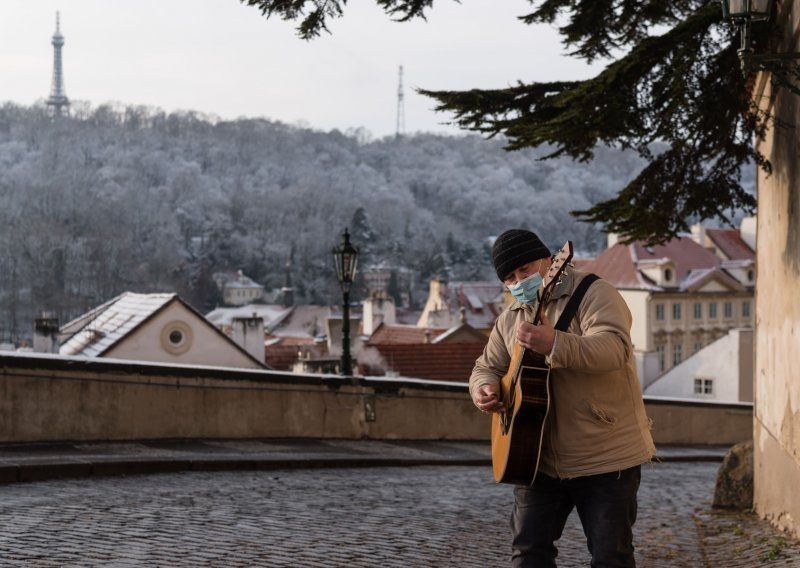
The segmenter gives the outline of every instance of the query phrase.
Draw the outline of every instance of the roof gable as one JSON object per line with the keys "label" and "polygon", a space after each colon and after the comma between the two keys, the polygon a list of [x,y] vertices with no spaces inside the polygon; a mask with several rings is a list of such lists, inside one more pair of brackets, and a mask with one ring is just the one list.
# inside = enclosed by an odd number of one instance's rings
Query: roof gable
{"label": "roof gable", "polygon": [[127,292],[69,323],[65,327],[77,327],[74,322],[81,322],[82,326],[61,345],[59,353],[65,355],[92,357],[102,356],[123,343],[169,306],[178,303],[190,318],[208,329],[221,340],[262,367],[266,367],[264,362],[254,357],[243,348],[223,333],[200,313],[174,293],[158,294],[142,294]]}
{"label": "roof gable", "polygon": [[139,294],[127,292],[65,325],[62,330],[71,329],[73,334],[60,346],[59,353],[63,355],[95,357],[103,354],[136,329],[144,322],[177,298],[177,294]]}
{"label": "roof gable", "polygon": [[683,290],[691,292],[718,292],[741,291],[745,290],[744,286],[737,280],[724,271],[718,268],[712,268],[710,269],[694,271],[687,276],[681,288]]}

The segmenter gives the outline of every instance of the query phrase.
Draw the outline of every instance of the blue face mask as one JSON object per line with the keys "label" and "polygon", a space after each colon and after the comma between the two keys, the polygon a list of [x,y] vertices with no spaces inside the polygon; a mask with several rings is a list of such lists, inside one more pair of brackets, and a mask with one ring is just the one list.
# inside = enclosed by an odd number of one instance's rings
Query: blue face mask
{"label": "blue face mask", "polygon": [[538,299],[538,291],[544,278],[538,272],[511,286],[506,286],[514,298],[520,302],[532,305],[537,303]]}

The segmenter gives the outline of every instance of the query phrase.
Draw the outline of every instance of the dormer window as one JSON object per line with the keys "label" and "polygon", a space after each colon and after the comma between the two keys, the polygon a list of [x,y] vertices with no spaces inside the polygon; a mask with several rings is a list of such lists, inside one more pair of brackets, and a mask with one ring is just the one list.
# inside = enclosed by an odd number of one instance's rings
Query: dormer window
{"label": "dormer window", "polygon": [[747,276],[749,282],[753,282],[754,280],[754,272],[752,269],[747,271]]}
{"label": "dormer window", "polygon": [[667,267],[664,271],[664,278],[665,282],[669,282],[672,281],[672,270],[668,268]]}

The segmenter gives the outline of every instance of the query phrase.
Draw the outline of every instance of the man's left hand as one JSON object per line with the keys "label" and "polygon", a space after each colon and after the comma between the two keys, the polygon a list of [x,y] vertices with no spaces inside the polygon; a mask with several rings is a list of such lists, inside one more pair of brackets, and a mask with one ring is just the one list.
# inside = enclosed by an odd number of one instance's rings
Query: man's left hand
{"label": "man's left hand", "polygon": [[517,342],[523,347],[534,351],[543,355],[548,355],[551,353],[555,339],[555,330],[543,311],[541,317],[541,321],[539,325],[534,325],[528,322],[522,322],[517,326],[516,338]]}

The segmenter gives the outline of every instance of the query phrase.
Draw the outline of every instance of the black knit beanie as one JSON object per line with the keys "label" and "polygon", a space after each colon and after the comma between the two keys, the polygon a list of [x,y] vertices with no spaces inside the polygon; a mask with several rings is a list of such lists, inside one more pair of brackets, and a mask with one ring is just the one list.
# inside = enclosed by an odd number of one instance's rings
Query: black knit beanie
{"label": "black knit beanie", "polygon": [[496,240],[492,249],[492,256],[497,275],[501,281],[516,269],[528,263],[544,258],[550,257],[551,253],[536,234],[530,231],[522,229],[514,229],[503,232]]}

